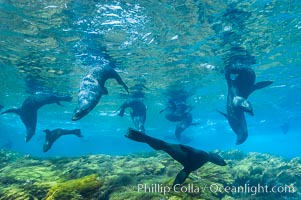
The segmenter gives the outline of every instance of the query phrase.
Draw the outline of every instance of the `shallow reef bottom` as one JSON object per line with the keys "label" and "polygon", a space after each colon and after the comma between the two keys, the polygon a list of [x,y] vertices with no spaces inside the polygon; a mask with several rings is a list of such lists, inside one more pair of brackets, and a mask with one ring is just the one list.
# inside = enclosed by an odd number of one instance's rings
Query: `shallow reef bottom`
{"label": "shallow reef bottom", "polygon": [[226,151],[217,151],[226,161],[228,165],[223,167],[208,163],[190,175],[182,186],[172,187],[173,181],[177,173],[181,170],[182,166],[163,152],[156,152],[133,154],[124,156],[92,155],[74,158],[60,158],[42,159],[5,150],[0,150],[0,200],[91,200],[95,199],[130,200],[175,200],[186,199],[221,200],[243,199],[247,200],[270,199],[301,199],[301,158],[286,159],[268,154],[256,153],[245,153],[236,150]]}

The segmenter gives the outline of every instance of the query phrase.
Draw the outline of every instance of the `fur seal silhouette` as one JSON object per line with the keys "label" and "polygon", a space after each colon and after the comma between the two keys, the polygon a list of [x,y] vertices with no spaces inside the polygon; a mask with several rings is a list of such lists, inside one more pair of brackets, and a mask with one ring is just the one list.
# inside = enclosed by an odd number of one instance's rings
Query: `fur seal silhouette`
{"label": "fur seal silhouette", "polygon": [[175,131],[175,135],[178,140],[180,140],[182,132],[183,132],[190,126],[194,125],[198,125],[200,123],[193,123],[192,121],[192,117],[191,113],[192,107],[188,105],[184,102],[180,102],[170,99],[166,107],[159,112],[161,113],[164,111],[166,111],[165,118],[172,122],[179,122],[176,126]]}
{"label": "fur seal silhouette", "polygon": [[161,113],[165,111],[166,112],[165,117],[167,119],[172,122],[178,122],[187,118],[187,114],[192,110],[191,106],[188,105],[184,102],[177,102],[173,100],[170,99],[167,104],[166,108],[163,109],[159,112]]}
{"label": "fur seal silhouette", "polygon": [[0,103],[0,111],[3,107]]}
{"label": "fur seal silhouette", "polygon": [[[236,146],[245,142],[248,136],[247,124],[245,119],[244,112],[254,115],[253,113],[253,109],[251,105],[247,100],[250,94],[256,90],[261,89],[270,85],[274,82],[270,81],[265,81],[259,82],[255,84],[256,76],[254,70],[250,67],[239,67],[234,66],[230,67],[227,67],[225,71],[225,76],[227,83],[228,87],[227,104],[227,114],[222,112],[218,111],[219,112],[226,117],[232,129],[237,135]],[[233,80],[231,77],[231,75],[237,75]]]}
{"label": "fur seal silhouette", "polygon": [[76,108],[73,113],[72,120],[73,121],[79,120],[85,116],[96,106],[100,99],[102,95],[107,95],[108,91],[106,87],[104,86],[106,81],[109,79],[115,79],[119,84],[123,86],[125,90],[126,90],[129,94],[127,85],[125,84],[119,75],[113,68],[108,65],[105,66],[97,67],[92,68],[88,73],[82,80],[80,84],[80,90],[78,96],[78,103]]}
{"label": "fur seal silhouette", "polygon": [[27,132],[25,140],[27,142],[31,139],[34,134],[36,129],[37,119],[37,113],[38,109],[47,104],[50,104],[55,103],[59,105],[61,105],[60,101],[64,101],[69,102],[72,100],[72,97],[63,95],[44,93],[37,93],[33,95],[32,95],[25,99],[25,100],[20,108],[9,109],[1,113],[3,114],[10,113],[14,113],[20,116],[21,119],[26,128]]}
{"label": "fur seal silhouette", "polygon": [[210,153],[190,147],[185,145],[168,143],[158,139],[154,138],[136,130],[130,128],[125,136],[125,137],[138,142],[146,143],[154,149],[157,150],[162,150],[169,154],[171,157],[183,165],[184,168],[178,173],[174,181],[173,186],[184,183],[184,182],[191,172],[196,170],[204,165],[205,163],[210,162],[221,166],[225,166],[226,162],[218,154]]}
{"label": "fur seal silhouette", "polygon": [[120,109],[119,116],[123,117],[124,113],[126,108],[132,108],[132,110],[130,113],[132,120],[132,121],[137,129],[140,131],[145,132],[144,124],[146,119],[146,107],[144,103],[140,100],[138,99],[131,99],[127,100],[120,106],[119,111]]}
{"label": "fur seal silhouette", "polygon": [[51,131],[47,129],[43,131],[47,134],[46,135],[45,142],[43,148],[43,152],[47,152],[52,146],[55,141],[60,137],[64,135],[75,135],[79,137],[84,137],[81,134],[81,130],[79,129],[70,130],[66,130],[58,128]]}

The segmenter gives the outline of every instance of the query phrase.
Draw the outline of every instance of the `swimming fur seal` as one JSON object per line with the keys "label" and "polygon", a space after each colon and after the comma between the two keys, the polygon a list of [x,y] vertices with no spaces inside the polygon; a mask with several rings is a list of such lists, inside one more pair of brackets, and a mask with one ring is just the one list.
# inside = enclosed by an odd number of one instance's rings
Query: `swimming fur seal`
{"label": "swimming fur seal", "polygon": [[185,119],[186,117],[187,119],[187,114],[192,110],[191,106],[188,105],[184,102],[177,102],[173,100],[169,100],[167,105],[166,108],[163,109],[159,112],[161,113],[165,111],[166,112],[165,117],[167,119],[172,122],[177,122]]}
{"label": "swimming fur seal", "polygon": [[109,79],[115,79],[119,84],[123,86],[125,90],[129,93],[127,85],[125,84],[119,75],[113,68],[108,65],[104,65],[106,66],[96,67],[92,68],[88,73],[82,80],[80,84],[80,90],[78,96],[78,103],[76,108],[73,113],[72,120],[73,121],[79,120],[85,116],[96,106],[100,99],[102,95],[107,95],[108,91],[106,87],[104,86],[106,81]]}
{"label": "swimming fur seal", "polygon": [[[227,114],[218,111],[227,118],[230,125],[232,129],[237,135],[236,145],[242,144],[247,139],[248,135],[247,125],[245,120],[244,111],[252,115],[253,115],[253,109],[250,103],[246,100],[252,92],[256,90],[261,89],[270,85],[274,82],[270,81],[265,81],[259,82],[255,84],[256,75],[252,68],[247,66],[241,67],[231,66],[233,67],[227,67],[225,71],[225,76],[227,83],[228,87],[227,106]],[[237,75],[233,80],[231,77],[231,75]]]}
{"label": "swimming fur seal", "polygon": [[3,107],[0,103],[0,111]]}
{"label": "swimming fur seal", "polygon": [[181,138],[181,133],[185,130],[190,126],[194,125],[198,125],[200,123],[193,123],[192,120],[192,116],[190,112],[191,112],[192,108],[184,102],[180,102],[174,101],[170,99],[166,108],[163,109],[159,112],[161,113],[164,111],[166,111],[165,118],[172,122],[180,122],[176,125],[175,134],[176,137],[179,141]]}
{"label": "swimming fur seal", "polygon": [[144,124],[146,119],[146,107],[144,103],[140,100],[138,99],[131,99],[127,100],[120,106],[119,111],[120,109],[119,116],[123,117],[124,113],[126,108],[132,108],[132,110],[130,113],[132,120],[132,121],[137,129],[140,131],[145,132]]}
{"label": "swimming fur seal", "polygon": [[70,130],[66,130],[58,128],[51,131],[47,129],[43,131],[47,134],[46,135],[45,142],[43,148],[43,152],[47,152],[52,146],[55,141],[60,137],[64,135],[75,135],[79,137],[84,137],[81,134],[81,130],[79,129]]}
{"label": "swimming fur seal", "polygon": [[146,143],[154,149],[157,150],[162,150],[169,154],[172,158],[176,160],[183,165],[184,168],[178,173],[174,181],[173,186],[184,183],[184,182],[191,172],[196,170],[204,165],[205,163],[210,162],[221,166],[225,166],[226,162],[218,154],[210,153],[190,147],[185,145],[168,143],[158,139],[154,138],[136,130],[130,128],[125,136],[125,137],[138,142]]}
{"label": "swimming fur seal", "polygon": [[2,114],[11,113],[15,113],[19,115],[22,121],[26,128],[27,132],[25,140],[27,142],[31,139],[34,134],[36,129],[37,119],[37,113],[38,109],[47,104],[50,104],[55,103],[59,105],[61,105],[60,101],[64,101],[69,102],[73,99],[69,96],[60,95],[56,94],[40,93],[35,93],[37,94],[32,95],[25,99],[25,100],[20,108],[9,109],[3,112],[2,113]]}

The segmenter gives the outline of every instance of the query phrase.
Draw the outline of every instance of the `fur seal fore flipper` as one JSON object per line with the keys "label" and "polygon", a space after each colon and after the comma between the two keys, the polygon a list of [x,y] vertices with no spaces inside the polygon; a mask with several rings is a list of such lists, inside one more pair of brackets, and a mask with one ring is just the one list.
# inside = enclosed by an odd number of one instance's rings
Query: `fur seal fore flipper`
{"label": "fur seal fore flipper", "polygon": [[177,175],[173,183],[173,187],[176,185],[180,185],[185,182],[186,178],[189,176],[190,172],[186,172],[185,169],[185,168],[181,170]]}
{"label": "fur seal fore flipper", "polygon": [[209,152],[208,151],[209,159],[208,161],[220,166],[226,166],[227,164],[223,159],[222,157],[215,153]]}
{"label": "fur seal fore flipper", "polygon": [[127,134],[124,136],[134,141],[145,143],[146,143],[154,149],[157,150],[165,150],[161,147],[163,147],[167,145],[167,143],[158,139],[151,137],[147,135],[142,132],[136,130],[132,128],[129,128]]}
{"label": "fur seal fore flipper", "polygon": [[125,110],[129,105],[128,106],[128,101],[125,101],[118,109],[116,112],[120,111],[119,112],[119,114],[118,115],[122,117],[124,116]]}
{"label": "fur seal fore flipper", "polygon": [[125,107],[121,108],[118,115],[122,117],[123,117],[125,112],[125,108],[123,108]]}
{"label": "fur seal fore flipper", "polygon": [[128,87],[121,78],[119,74],[112,68],[113,72],[113,76],[119,85],[122,85],[123,87],[127,92],[129,95],[129,92]]}
{"label": "fur seal fore flipper", "polygon": [[263,81],[256,83],[254,86],[254,87],[253,91],[261,89],[266,87],[272,84],[274,82],[272,81]]}
{"label": "fur seal fore flipper", "polygon": [[253,108],[250,102],[244,98],[239,96],[234,96],[233,100],[233,104],[234,106],[239,108],[241,109],[245,112],[251,115],[252,116],[254,116],[253,109]]}

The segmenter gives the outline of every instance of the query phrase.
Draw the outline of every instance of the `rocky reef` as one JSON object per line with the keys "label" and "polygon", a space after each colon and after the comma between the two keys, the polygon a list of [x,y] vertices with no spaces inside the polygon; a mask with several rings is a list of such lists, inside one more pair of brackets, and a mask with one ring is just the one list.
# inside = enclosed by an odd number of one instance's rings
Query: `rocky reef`
{"label": "rocky reef", "polygon": [[296,158],[289,160],[268,154],[254,153],[245,154],[237,150],[218,152],[226,161],[228,165],[223,167],[208,163],[196,171],[192,173],[182,186],[172,187],[173,180],[181,168],[181,165],[162,152],[154,152],[142,154],[135,154],[124,156],[92,155],[75,158],[61,158],[41,159],[4,150],[0,150],[0,200],[82,200],[105,199],[119,200],[123,199],[172,200],[188,199],[221,200],[243,199],[247,200],[270,199],[301,199],[301,194],[298,190],[301,186],[301,158]]}

